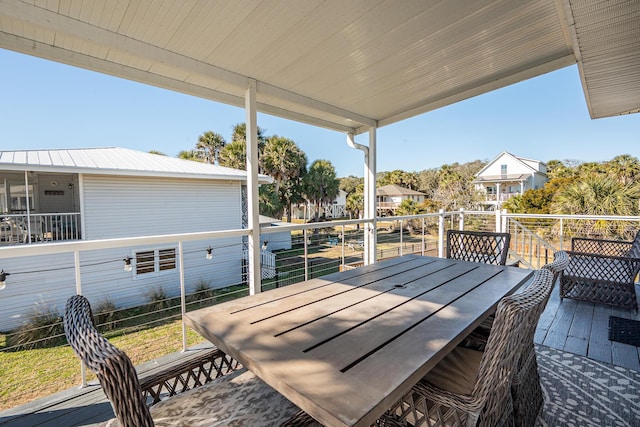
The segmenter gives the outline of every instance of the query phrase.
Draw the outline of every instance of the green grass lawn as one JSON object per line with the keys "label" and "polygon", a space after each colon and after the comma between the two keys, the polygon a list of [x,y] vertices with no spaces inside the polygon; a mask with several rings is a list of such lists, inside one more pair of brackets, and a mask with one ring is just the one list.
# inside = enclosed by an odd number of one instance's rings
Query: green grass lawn
{"label": "green grass lawn", "polygon": [[[0,410],[7,409],[81,384],[80,362],[68,345],[47,348],[4,352],[0,352]],[[181,350],[182,344],[182,328],[179,319],[169,323],[110,338],[110,342],[127,353],[135,366],[167,354]],[[202,337],[188,329],[187,336],[188,347],[204,341]],[[90,372],[88,378],[95,378]]]}

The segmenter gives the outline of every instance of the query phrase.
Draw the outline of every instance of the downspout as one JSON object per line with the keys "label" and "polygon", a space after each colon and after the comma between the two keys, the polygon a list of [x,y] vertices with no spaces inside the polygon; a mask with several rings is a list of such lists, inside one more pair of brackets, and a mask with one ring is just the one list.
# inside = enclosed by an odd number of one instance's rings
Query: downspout
{"label": "downspout", "polygon": [[[375,188],[375,163],[372,167],[372,162],[375,162],[375,158],[371,159],[371,152],[370,147],[356,143],[354,139],[355,135],[352,133],[347,133],[347,144],[349,147],[363,151],[364,155],[364,219],[374,219],[374,224],[366,223],[364,227],[365,231],[364,242],[364,261],[366,265],[375,263],[375,259],[376,241],[375,237],[376,229],[375,223],[376,211]],[[370,142],[375,150],[375,137],[373,134],[375,128],[370,128]]]}

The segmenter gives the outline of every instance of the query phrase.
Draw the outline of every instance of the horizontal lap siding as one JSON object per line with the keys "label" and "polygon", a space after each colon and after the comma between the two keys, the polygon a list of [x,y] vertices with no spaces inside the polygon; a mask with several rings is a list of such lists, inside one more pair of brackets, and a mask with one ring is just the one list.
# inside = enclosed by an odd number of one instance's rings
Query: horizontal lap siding
{"label": "horizontal lap siding", "polygon": [[174,179],[122,177],[84,176],[84,214],[87,239],[94,239],[220,230],[241,228],[241,206],[240,183],[215,181]]}
{"label": "horizontal lap siding", "polygon": [[[84,176],[84,193],[85,239],[96,239],[234,229],[242,228],[240,182],[117,177]],[[3,309],[0,315],[0,331],[7,331],[18,326],[31,315],[33,309],[44,304],[62,313],[66,299],[76,291],[73,254],[52,255],[3,259],[1,267],[12,274],[7,281],[7,287],[2,291]],[[153,249],[178,248],[178,243],[130,248],[97,250],[80,253],[82,292],[94,305],[109,298],[120,308],[146,303],[148,291],[162,287],[169,296],[180,295],[179,269],[143,275],[124,271],[122,259],[128,256],[134,257],[136,251]],[[185,285],[188,293],[193,291],[201,281],[215,289],[239,283],[242,278],[241,237],[184,242]],[[214,248],[212,260],[205,260],[207,246]]]}

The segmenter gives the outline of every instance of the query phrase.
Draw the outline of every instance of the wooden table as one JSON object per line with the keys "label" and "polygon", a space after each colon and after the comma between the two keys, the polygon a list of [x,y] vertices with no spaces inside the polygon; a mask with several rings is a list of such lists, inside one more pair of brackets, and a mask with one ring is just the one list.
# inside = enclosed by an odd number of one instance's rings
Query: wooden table
{"label": "wooden table", "polygon": [[302,409],[327,426],[369,426],[405,393],[474,328],[494,310],[500,298],[511,293],[528,280],[533,271],[513,267],[493,266],[446,259],[408,255],[352,270],[334,274],[194,311],[186,314],[186,323],[203,336],[240,362]]}

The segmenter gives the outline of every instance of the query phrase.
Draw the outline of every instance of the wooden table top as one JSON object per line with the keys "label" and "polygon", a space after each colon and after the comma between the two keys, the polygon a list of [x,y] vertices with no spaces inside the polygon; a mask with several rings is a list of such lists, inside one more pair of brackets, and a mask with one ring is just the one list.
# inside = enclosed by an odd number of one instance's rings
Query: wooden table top
{"label": "wooden table top", "polygon": [[513,292],[530,278],[532,271],[511,267],[487,265],[447,259],[409,255],[342,272],[186,313],[186,324],[240,362],[302,409],[327,426],[369,426],[405,393],[485,318],[494,311],[499,299]]}

